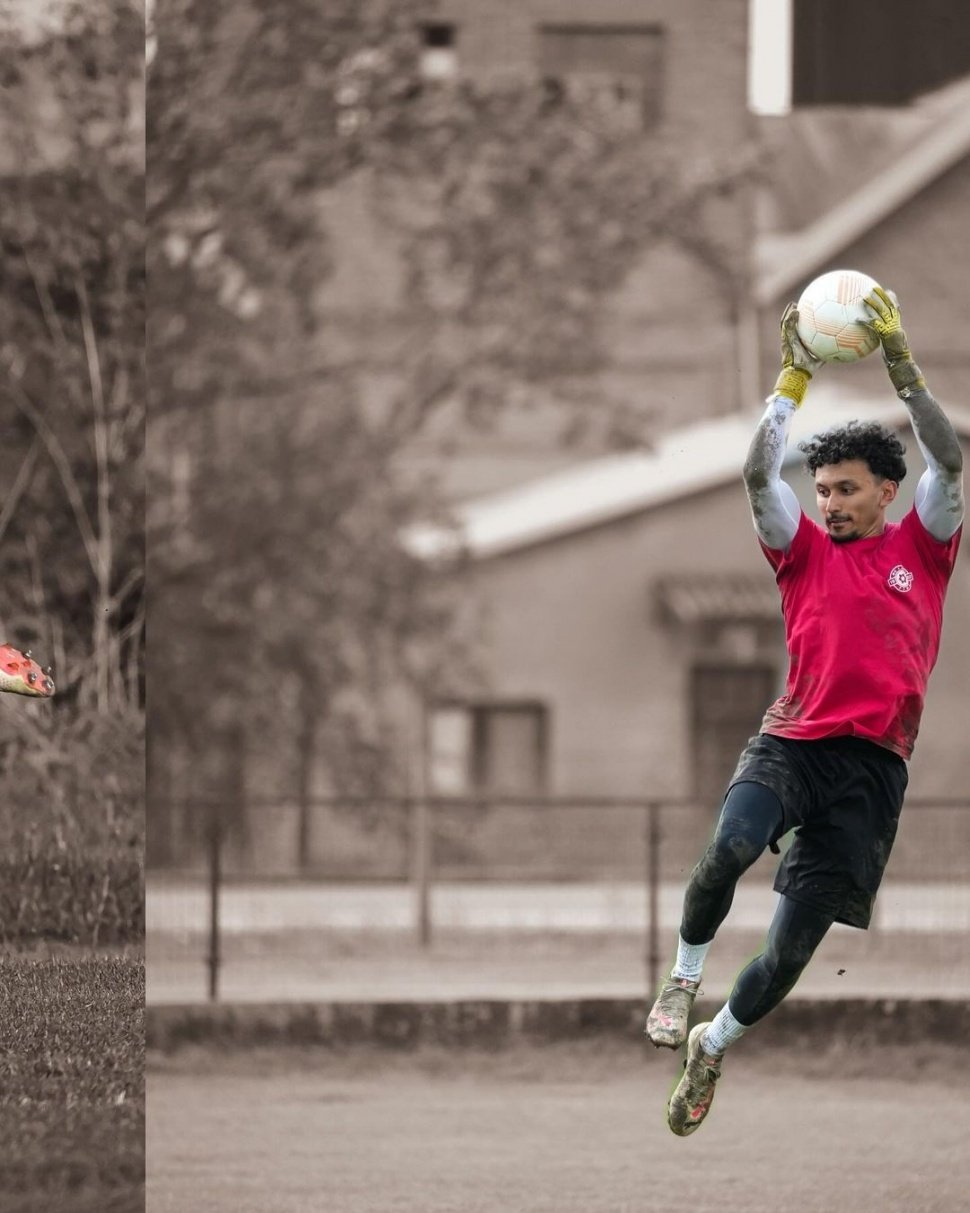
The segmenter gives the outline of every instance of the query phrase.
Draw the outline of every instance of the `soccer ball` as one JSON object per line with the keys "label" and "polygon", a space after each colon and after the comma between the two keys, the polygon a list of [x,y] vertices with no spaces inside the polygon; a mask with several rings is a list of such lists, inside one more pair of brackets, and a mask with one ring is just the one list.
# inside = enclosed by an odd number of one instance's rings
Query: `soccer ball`
{"label": "soccer ball", "polygon": [[797,333],[804,345],[817,357],[825,361],[848,362],[859,360],[874,351],[879,345],[879,338],[868,325],[871,314],[864,304],[864,298],[877,284],[872,278],[858,271],[842,269],[829,272],[813,280],[803,291],[797,303],[798,314]]}

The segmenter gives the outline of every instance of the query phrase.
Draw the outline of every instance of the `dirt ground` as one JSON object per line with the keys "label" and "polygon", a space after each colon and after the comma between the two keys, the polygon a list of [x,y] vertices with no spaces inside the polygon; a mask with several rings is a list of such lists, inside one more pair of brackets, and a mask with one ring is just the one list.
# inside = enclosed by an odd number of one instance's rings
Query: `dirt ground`
{"label": "dirt ground", "polygon": [[[729,1056],[709,1119],[691,1139],[674,1138],[663,1120],[667,1094],[679,1071],[680,1056],[610,1039],[514,1048],[495,1053],[431,1049],[405,1055],[364,1048],[343,1053],[275,1050],[228,1053],[185,1052],[151,1061],[148,1090],[148,1213],[454,1213],[659,1213],[686,1206],[694,1213],[828,1213],[838,1208],[860,1213],[951,1213],[965,1201],[970,1176],[965,1138],[970,1116],[970,1088],[952,1075],[967,1068],[965,1043],[956,1061],[950,1049],[903,1050],[893,1045],[868,1056],[842,1048],[796,1057],[743,1040]],[[687,1202],[671,1204],[674,1190]]]}

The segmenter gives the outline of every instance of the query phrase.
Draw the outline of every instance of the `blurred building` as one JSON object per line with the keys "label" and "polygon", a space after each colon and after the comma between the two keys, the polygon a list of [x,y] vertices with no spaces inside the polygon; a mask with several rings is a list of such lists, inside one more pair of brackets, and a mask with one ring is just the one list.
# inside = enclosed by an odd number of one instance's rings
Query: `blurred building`
{"label": "blurred building", "polygon": [[[965,393],[970,371],[961,297],[970,261],[965,235],[970,205],[970,81],[966,42],[926,57],[925,93],[909,57],[905,88],[887,95],[879,57],[860,63],[852,96],[842,95],[822,61],[835,36],[807,5],[795,5],[794,109],[782,117],[747,114],[740,88],[744,73],[743,6],[717,6],[718,29],[698,28],[682,51],[698,74],[681,90],[679,36],[712,6],[635,5],[671,33],[660,41],[666,65],[651,112],[693,129],[693,155],[703,139],[756,138],[767,168],[754,185],[750,246],[750,294],[733,335],[699,328],[711,310],[711,284],[683,248],[654,247],[618,286],[613,306],[617,374],[642,377],[644,400],[659,378],[668,392],[653,450],[566,461],[550,451],[548,476],[537,476],[539,438],[509,431],[506,445],[460,451],[459,460],[493,464],[494,490],[463,501],[459,513],[472,561],[467,610],[476,623],[490,693],[477,699],[439,705],[432,718],[432,767],[443,790],[562,795],[684,795],[714,808],[745,739],[757,730],[767,703],[782,690],[787,666],[776,589],[753,536],[739,471],[757,416],[778,369],[777,317],[813,276],[842,265],[863,269],[898,292],[915,351],[936,394],[970,439]],[[914,785],[927,795],[961,790],[959,712],[970,649],[950,622],[913,765]],[[877,356],[856,365],[825,368],[799,421],[814,431],[852,416],[876,416],[910,430]],[[514,35],[516,54],[548,52],[533,8],[519,14]],[[970,583],[961,564],[951,590],[948,619],[960,618],[970,605]],[[658,324],[652,312],[659,285],[681,293],[672,325]],[[570,7],[578,45],[595,43],[601,12],[585,17]],[[910,434],[910,473],[895,510],[907,508],[923,466]],[[718,46],[718,91],[702,87],[706,46]],[[468,29],[468,60],[478,63],[496,46]],[[914,47],[933,40],[932,22],[914,27]],[[816,506],[796,471],[793,481],[810,513]],[[531,477],[523,475],[522,449],[530,452]]]}
{"label": "blurred building", "polygon": [[[755,541],[740,478],[744,452],[777,368],[777,324],[782,307],[815,275],[844,264],[863,270],[898,291],[915,351],[937,393],[970,441],[970,417],[959,412],[970,370],[962,295],[970,264],[965,233],[970,194],[970,61],[956,37],[934,57],[932,20],[949,20],[935,2],[915,14],[888,0],[879,21],[912,32],[911,54],[898,64],[882,32],[873,39],[871,6],[842,6],[794,0],[793,110],[781,116],[755,115],[748,106],[748,0],[438,0],[420,27],[428,81],[527,71],[551,91],[589,84],[614,89],[645,134],[673,146],[692,164],[714,163],[732,151],[752,172],[711,201],[703,217],[739,270],[728,279],[697,244],[664,238],[645,250],[606,299],[607,365],[585,385],[591,398],[622,399],[641,409],[654,438],[652,450],[620,453],[603,446],[563,447],[542,408],[511,410],[490,430],[473,429],[452,413],[408,452],[415,468],[433,469],[458,510],[470,556],[462,608],[483,679],[475,690],[429,705],[430,772],[435,790],[450,794],[694,797],[711,815],[742,744],[784,682],[786,665],[776,587]],[[334,264],[316,297],[331,363],[352,366],[369,405],[393,396],[409,303],[406,267],[363,177],[350,176],[319,199]],[[954,624],[970,607],[965,552],[951,591],[942,653],[912,771],[924,795],[960,791],[960,719],[970,648]],[[877,356],[860,364],[828,370],[798,420],[813,430],[855,414],[906,422]],[[298,849],[276,815],[250,841],[253,856],[276,844],[290,863]],[[912,440],[910,470],[897,510],[907,506],[922,468]],[[260,773],[267,784],[278,785],[279,763]],[[366,854],[374,839],[360,835],[353,844]]]}
{"label": "blurred building", "polygon": [[[425,74],[434,81],[459,76],[494,78],[508,72],[531,73],[545,89],[611,88],[647,136],[676,151],[695,172],[731,161],[724,149],[735,149],[738,164],[756,156],[756,127],[747,105],[747,0],[618,0],[592,5],[586,0],[485,0],[444,0],[432,6],[423,29]],[[705,201],[696,243],[665,238],[646,251],[606,301],[605,367],[587,383],[590,399],[613,399],[667,424],[741,409],[757,384],[756,349],[745,332],[751,321],[744,305],[750,294],[748,262],[754,236],[754,182],[743,178]],[[323,199],[324,220],[331,234],[336,264],[318,299],[332,348],[341,342],[348,355],[369,363],[375,397],[394,373],[400,321],[408,306],[406,281],[395,244],[368,200],[365,182],[350,180]],[[440,424],[411,451],[416,466],[434,466],[448,491],[465,495],[491,490],[571,462],[578,453],[560,446],[549,412],[535,399],[528,410],[510,411],[487,433],[464,426],[459,418]],[[724,255],[716,266],[698,246],[716,242]],[[582,448],[581,454],[602,454],[602,446]]]}
{"label": "blurred building", "polygon": [[[491,77],[509,71],[531,71],[548,86],[568,89],[573,82],[612,82],[636,112],[645,134],[676,147],[687,164],[714,163],[728,149],[751,168],[749,177],[710,202],[702,219],[741,269],[728,276],[698,247],[670,238],[647,248],[606,301],[607,365],[588,385],[591,400],[619,399],[648,418],[651,431],[745,410],[768,389],[777,361],[777,320],[783,306],[816,274],[844,265],[861,269],[894,288],[905,304],[908,329],[942,399],[957,402],[970,365],[957,298],[970,263],[963,234],[970,201],[970,42],[967,17],[934,3],[916,13],[894,2],[881,12],[877,29],[867,9],[793,1],[792,112],[779,116],[754,115],[748,106],[749,0],[615,0],[591,6],[586,0],[440,0],[422,27],[428,78]],[[405,278],[392,241],[370,208],[361,182],[350,181],[326,197],[322,207],[337,256],[336,272],[320,292],[330,338],[367,363],[375,395],[394,373],[396,318],[407,305]],[[435,467],[447,493],[472,498],[606,452],[606,445],[564,450],[546,410],[508,411],[490,431],[474,430],[452,417],[424,437],[412,454],[417,466]],[[881,391],[878,368],[869,363],[854,370],[854,389]],[[905,26],[910,53],[901,65],[898,35],[889,33]]]}
{"label": "blurred building", "polygon": [[[739,473],[758,410],[670,431],[651,452],[617,454],[468,504],[460,512],[461,540],[470,558],[467,610],[473,618],[488,692],[431,706],[431,785],[442,794],[693,797],[707,816],[714,814],[744,742],[757,731],[767,705],[783,691],[788,664],[775,577],[758,547]],[[912,766],[912,785],[922,795],[957,795],[963,790],[963,711],[970,642],[961,622],[970,612],[970,580],[965,553],[951,583],[942,648]],[[888,516],[897,520],[909,507],[924,467],[903,406],[893,397],[875,402],[818,382],[794,422],[787,477],[811,517],[817,516],[812,481],[805,473],[796,441],[849,417],[878,420],[899,429],[908,451],[908,475]],[[411,536],[416,549],[429,557],[447,550],[449,537],[430,528]],[[970,449],[970,409],[952,413],[965,445]]]}
{"label": "blurred building", "polygon": [[[785,118],[762,119],[762,137],[778,169],[760,196],[759,230],[752,250],[754,293],[762,345],[761,384],[770,386],[777,366],[777,319],[783,307],[816,274],[845,265],[865,271],[897,292],[903,305],[907,333],[940,401],[963,404],[970,370],[970,350],[962,336],[963,282],[970,269],[970,247],[966,239],[970,199],[970,76],[966,76],[901,109],[831,106],[796,109]],[[885,392],[883,371],[876,358],[839,372],[854,391]]]}
{"label": "blurred building", "polygon": [[881,0],[878,11],[863,5],[847,5],[841,0],[769,0],[778,6],[791,5],[793,44],[791,94],[796,107],[817,105],[840,106],[900,106],[966,75],[970,68],[970,40],[966,10],[948,0],[924,0],[916,7],[908,0]]}

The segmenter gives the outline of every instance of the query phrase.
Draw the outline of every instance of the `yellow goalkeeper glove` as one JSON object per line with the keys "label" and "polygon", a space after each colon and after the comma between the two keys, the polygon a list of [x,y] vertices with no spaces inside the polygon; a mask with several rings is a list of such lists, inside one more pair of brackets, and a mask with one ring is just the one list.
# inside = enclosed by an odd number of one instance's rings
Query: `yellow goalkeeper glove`
{"label": "yellow goalkeeper glove", "polygon": [[797,329],[798,315],[796,303],[788,303],[781,319],[781,341],[782,369],[776,382],[773,394],[787,397],[793,400],[797,408],[801,406],[810,380],[822,361],[809,351],[798,336]]}
{"label": "yellow goalkeeper glove", "polygon": [[896,295],[877,285],[870,294],[865,297],[865,303],[873,314],[869,324],[880,340],[883,356],[891,380],[898,394],[905,396],[913,391],[925,389],[925,381],[919,368],[913,359],[906,334],[901,323],[901,312]]}

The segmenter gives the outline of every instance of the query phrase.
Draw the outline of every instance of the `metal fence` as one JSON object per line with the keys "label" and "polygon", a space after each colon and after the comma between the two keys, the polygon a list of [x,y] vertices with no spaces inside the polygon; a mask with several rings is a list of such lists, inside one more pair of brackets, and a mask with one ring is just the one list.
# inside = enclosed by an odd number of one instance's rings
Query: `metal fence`
{"label": "metal fence", "polygon": [[[176,866],[148,870],[148,1000],[162,1002],[214,999],[267,1001],[508,995],[639,995],[654,988],[673,953],[685,882],[714,825],[712,812],[685,801],[588,798],[503,798],[347,800],[234,804],[193,803],[176,806],[182,850]],[[834,926],[796,990],[800,994],[967,997],[970,986],[970,801],[914,799],[908,802],[869,933]],[[772,873],[778,858],[768,853],[743,877],[704,974],[706,988],[724,987],[759,946],[773,911]]]}

